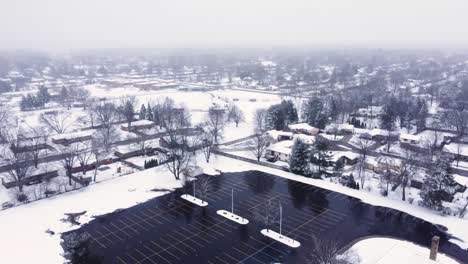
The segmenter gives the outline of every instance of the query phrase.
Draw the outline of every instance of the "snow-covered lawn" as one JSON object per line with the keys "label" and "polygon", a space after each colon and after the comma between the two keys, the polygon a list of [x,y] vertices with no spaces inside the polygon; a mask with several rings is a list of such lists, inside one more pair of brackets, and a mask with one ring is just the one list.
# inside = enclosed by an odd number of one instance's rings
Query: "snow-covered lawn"
{"label": "snow-covered lawn", "polygon": [[358,242],[349,249],[350,255],[355,255],[356,259],[351,263],[368,264],[389,264],[400,263],[423,264],[434,264],[438,263],[443,264],[455,264],[459,263],[440,252],[437,256],[437,260],[433,261],[429,259],[430,250],[410,242],[388,238],[368,238],[370,239],[365,239]]}
{"label": "snow-covered lawn", "polygon": [[[64,259],[61,255],[63,251],[60,245],[60,233],[76,228],[67,223],[63,223],[60,219],[64,218],[64,213],[87,211],[85,215],[79,219],[83,223],[90,221],[95,216],[109,213],[121,208],[127,208],[165,193],[150,191],[154,189],[172,189],[181,186],[181,182],[175,180],[173,176],[161,168],[155,168],[89,186],[89,187],[43,200],[13,208],[0,212],[0,244],[2,248],[0,256],[0,263],[41,263],[54,264],[63,263]],[[57,234],[49,235],[45,231],[49,229]],[[25,255],[24,249],[28,249]]]}

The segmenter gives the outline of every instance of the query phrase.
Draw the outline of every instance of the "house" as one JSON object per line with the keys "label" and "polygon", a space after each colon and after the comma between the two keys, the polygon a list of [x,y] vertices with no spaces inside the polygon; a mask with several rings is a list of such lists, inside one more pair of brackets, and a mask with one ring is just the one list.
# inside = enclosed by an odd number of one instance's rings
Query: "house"
{"label": "house", "polygon": [[294,135],[293,134],[292,132],[288,132],[275,130],[269,130],[268,132],[267,130],[267,135],[273,139],[273,141],[277,142],[287,140],[292,140]]}
{"label": "house", "polygon": [[135,150],[127,148],[120,148],[116,151],[114,153],[115,156],[121,159],[126,159],[134,157],[146,155],[149,156],[156,156],[158,157],[158,161],[161,162],[165,158],[165,154],[167,154],[167,150],[157,147],[151,147],[144,149],[145,150],[139,149]]}
{"label": "house", "polygon": [[66,146],[74,143],[92,140],[92,137],[93,131],[87,130],[85,131],[81,131],[70,133],[56,135],[52,137],[52,141],[54,144],[58,144]]}
{"label": "house", "polygon": [[464,135],[464,136],[458,138],[457,141],[459,143],[468,144],[468,135]]}
{"label": "house", "polygon": [[319,133],[319,129],[311,126],[309,124],[305,123],[300,123],[298,124],[294,124],[288,125],[288,128],[294,133],[298,133],[302,134],[311,135],[313,136],[318,134]]}
{"label": "house", "polygon": [[455,143],[451,143],[443,146],[442,152],[448,154],[453,158],[459,160],[468,161],[468,144]]}
{"label": "house", "polygon": [[349,151],[332,151],[332,153],[330,161],[334,164],[335,164],[340,161],[344,165],[353,165],[357,163],[359,156],[359,154]]}
{"label": "house", "polygon": [[338,128],[338,132],[341,134],[354,134],[354,125],[348,124],[339,124]]}
{"label": "house", "polygon": [[385,130],[379,129],[373,129],[371,130],[362,130],[359,137],[361,138],[375,140],[381,141],[386,139],[389,134],[389,132]]}
{"label": "house", "polygon": [[121,129],[125,131],[138,130],[149,129],[157,125],[153,122],[148,120],[138,120],[130,123],[130,128],[128,127],[128,123],[123,124],[121,127]]}
{"label": "house", "polygon": [[316,140],[316,138],[317,137],[308,135],[302,134],[294,134],[293,137],[294,141],[295,139],[299,139],[304,143],[308,145],[312,145]]}
{"label": "house", "polygon": [[271,162],[278,161],[289,162],[289,160],[294,142],[293,140],[284,140],[286,141],[281,141],[271,145],[267,148],[266,152],[265,157],[268,161],[273,161]]}
{"label": "house", "polygon": [[382,107],[378,106],[370,106],[372,107],[365,108],[361,108],[357,110],[356,115],[359,116],[366,117],[370,117],[372,118],[380,116],[382,112]]}
{"label": "house", "polygon": [[420,142],[420,137],[417,135],[408,134],[404,133],[401,133],[399,137],[400,144],[405,144],[418,145]]}

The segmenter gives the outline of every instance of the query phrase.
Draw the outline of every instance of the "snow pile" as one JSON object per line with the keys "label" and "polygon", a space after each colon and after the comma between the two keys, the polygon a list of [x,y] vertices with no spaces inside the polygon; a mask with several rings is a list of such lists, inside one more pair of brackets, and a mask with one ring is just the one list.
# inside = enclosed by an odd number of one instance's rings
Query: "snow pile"
{"label": "snow pile", "polygon": [[438,263],[443,264],[457,264],[458,262],[441,253],[438,253],[436,261],[429,260],[429,256],[430,250],[407,241],[397,240],[389,238],[368,238],[370,239],[361,240],[350,248],[348,252],[352,252],[357,254],[360,260],[359,264],[389,264],[400,263],[423,264],[434,264]]}

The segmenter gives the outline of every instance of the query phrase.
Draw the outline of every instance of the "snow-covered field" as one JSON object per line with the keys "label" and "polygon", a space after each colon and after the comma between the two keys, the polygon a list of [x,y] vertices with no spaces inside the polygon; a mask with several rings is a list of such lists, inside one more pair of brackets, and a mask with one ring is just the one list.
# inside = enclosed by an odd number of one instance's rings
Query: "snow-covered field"
{"label": "snow-covered field", "polygon": [[256,110],[262,108],[267,108],[274,104],[280,103],[282,99],[278,95],[245,91],[231,90],[219,90],[211,92],[187,92],[174,90],[152,91],[142,91],[137,88],[106,88],[101,85],[89,85],[85,87],[90,91],[92,96],[111,98],[117,99],[123,96],[134,96],[138,101],[139,105],[144,104],[157,102],[159,100],[163,100],[168,97],[175,101],[176,104],[186,106],[190,112],[192,124],[196,125],[206,121],[206,114],[209,108],[214,105],[225,105],[230,102],[238,105],[245,115],[245,122],[241,122],[237,128],[233,122],[226,125],[224,137],[220,143],[226,142],[247,136],[253,134],[253,118]]}
{"label": "snow-covered field", "polygon": [[348,250],[351,256],[355,256],[353,263],[368,264],[389,264],[400,263],[423,264],[434,264],[438,263],[443,264],[455,264],[459,263],[440,252],[437,256],[437,260],[433,261],[429,259],[429,249],[417,245],[410,242],[388,238],[370,238],[359,241]]}

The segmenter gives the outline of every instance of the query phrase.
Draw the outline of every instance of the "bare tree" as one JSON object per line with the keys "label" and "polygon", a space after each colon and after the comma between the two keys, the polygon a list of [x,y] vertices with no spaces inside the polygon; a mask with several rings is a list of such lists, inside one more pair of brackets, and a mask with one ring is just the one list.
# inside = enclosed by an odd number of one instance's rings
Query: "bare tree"
{"label": "bare tree", "polygon": [[357,262],[350,262],[352,261],[356,261],[358,257],[354,253],[350,252],[351,253],[340,254],[341,248],[339,244],[334,240],[319,238],[312,234],[312,239],[313,245],[310,251],[311,252],[308,259],[307,263],[314,264],[340,264],[359,263]]}
{"label": "bare tree", "polygon": [[14,182],[18,188],[19,192],[22,193],[25,182],[24,180],[28,177],[33,170],[34,169],[27,164],[32,158],[30,152],[24,151],[21,150],[21,142],[23,137],[20,131],[16,129],[13,129],[6,133],[6,137],[9,147],[3,148],[3,152],[1,156],[2,161],[6,165],[7,169],[7,178],[10,182]]}
{"label": "bare tree", "polygon": [[55,112],[51,114],[47,114],[43,113],[40,116],[40,121],[50,129],[54,131],[58,134],[60,134],[67,133],[76,123],[76,118],[75,118],[68,112],[61,111],[59,112]]}
{"label": "bare tree", "polygon": [[176,106],[173,100],[169,98],[165,98],[163,102],[159,101],[153,106],[155,123],[159,123],[160,127],[163,127],[169,130],[173,130],[177,128],[188,127],[190,126],[190,115],[188,109],[185,105]]}
{"label": "bare tree", "polygon": [[91,98],[85,101],[85,111],[88,116],[87,115],[87,119],[89,122],[91,127],[94,127],[96,123],[97,119],[96,107],[98,103],[95,98]]}
{"label": "bare tree", "polygon": [[260,161],[261,157],[263,157],[269,145],[269,141],[266,135],[264,134],[256,134],[254,138],[253,139],[253,149],[252,151],[258,161]]}
{"label": "bare tree", "polygon": [[203,132],[199,134],[199,138],[198,140],[200,144],[201,148],[207,163],[209,162],[211,154],[211,149],[213,145],[213,138],[212,134],[208,131],[203,131]]}
{"label": "bare tree", "polygon": [[455,109],[454,109],[447,113],[446,119],[445,120],[448,125],[450,125],[456,129],[458,136],[463,136],[465,133],[467,129],[468,123],[468,111],[463,107],[459,107]]}
{"label": "bare tree", "polygon": [[460,209],[459,216],[460,218],[464,218],[465,215],[468,207],[468,197],[466,201],[466,202],[463,208]]}
{"label": "bare tree", "polygon": [[208,111],[207,118],[207,124],[206,122],[207,127],[212,135],[213,135],[214,143],[218,143],[219,139],[223,137],[223,133],[226,121],[225,115],[225,111],[226,110],[215,107],[211,107]]}
{"label": "bare tree", "polygon": [[261,133],[265,131],[266,131],[266,122],[267,110],[265,109],[257,109],[254,115],[254,129],[256,133]]}
{"label": "bare tree", "polygon": [[98,169],[102,162],[103,158],[105,158],[111,151],[111,146],[104,147],[105,143],[103,141],[102,134],[97,131],[93,134],[93,136],[91,142],[90,150],[93,156],[95,161],[94,166],[94,172],[93,181],[96,182],[97,178],[97,173]]}
{"label": "bare tree", "polygon": [[381,175],[381,180],[386,186],[386,191],[385,196],[388,195],[389,191],[389,187],[390,185],[393,181],[395,173],[395,167],[396,167],[394,159],[390,157],[385,155],[380,155],[382,156],[377,157],[377,162],[380,164],[382,172]]}
{"label": "bare tree", "polygon": [[12,112],[10,111],[10,107],[7,105],[1,104],[0,107],[0,141],[5,141],[8,131],[9,128],[12,124],[14,122]]}
{"label": "bare tree", "polygon": [[415,160],[411,152],[407,150],[405,154],[405,157],[401,159],[400,165],[396,165],[394,179],[396,185],[400,185],[402,190],[402,200],[405,201],[406,199],[406,188],[410,185],[411,181],[417,170],[416,166],[415,165]]}
{"label": "bare tree", "polygon": [[96,131],[99,132],[95,135],[101,140],[99,140],[107,153],[110,151],[111,145],[114,139],[118,138],[117,132],[113,124],[116,118],[116,108],[114,104],[106,102],[101,104],[100,104],[95,107],[95,111],[97,116],[97,119],[100,124],[100,128]]}
{"label": "bare tree", "polygon": [[426,152],[426,154],[428,161],[432,162],[432,161],[434,157],[438,151],[438,148],[440,140],[441,134],[439,131],[435,130],[433,130],[431,136],[426,138],[422,143]]}
{"label": "bare tree", "polygon": [[362,189],[364,186],[366,178],[365,172],[365,170],[363,174],[363,169],[364,171],[366,167],[367,157],[369,152],[372,145],[372,141],[371,140],[360,138],[362,139],[359,139],[357,146],[358,145],[360,156],[358,160],[358,175],[360,179],[361,187]]}
{"label": "bare tree", "polygon": [[212,187],[211,180],[210,176],[201,176],[197,178],[197,179],[194,183],[196,186],[196,190],[197,190],[199,194],[199,198],[203,200],[206,200],[208,195],[211,190]]}
{"label": "bare tree", "polygon": [[76,161],[80,151],[79,145],[77,144],[70,144],[68,145],[59,147],[58,150],[61,158],[60,162],[65,170],[66,175],[68,178],[69,184],[71,187],[72,183],[72,179],[73,167]]}
{"label": "bare tree", "polygon": [[187,134],[179,134],[172,130],[168,132],[167,142],[168,140],[168,147],[166,155],[166,159],[168,160],[165,164],[167,169],[173,174],[176,180],[180,179],[182,175],[186,175],[190,169],[193,164],[193,152],[189,150],[189,140]]}
{"label": "bare tree", "polygon": [[39,161],[42,151],[48,147],[47,144],[48,134],[44,127],[37,127],[35,128],[31,128],[32,136],[28,141],[29,141],[28,149],[32,156],[35,168],[38,168]]}
{"label": "bare tree", "polygon": [[152,146],[152,141],[147,139],[149,138],[148,137],[143,135],[139,135],[136,139],[136,143],[138,150],[142,152],[144,156],[145,154],[146,156],[148,149],[150,149]]}
{"label": "bare tree", "polygon": [[456,154],[455,158],[456,160],[456,164],[457,168],[459,166],[459,162],[462,158],[463,149],[462,144],[458,143],[457,146],[456,150]]}
{"label": "bare tree", "polygon": [[137,99],[133,96],[129,96],[131,97],[125,97],[121,99],[120,107],[119,108],[121,112],[121,114],[125,119],[127,122],[127,126],[130,131],[131,125],[131,123],[134,119],[135,114],[135,110],[137,103]]}
{"label": "bare tree", "polygon": [[243,112],[237,105],[232,103],[232,104],[229,105],[228,110],[228,121],[234,121],[237,128],[239,123],[245,121],[245,118]]}
{"label": "bare tree", "polygon": [[271,226],[279,221],[279,210],[277,206],[277,203],[272,201],[273,200],[268,200],[264,205],[262,209],[257,213],[257,217],[262,221],[265,226],[265,227],[268,232]]}
{"label": "bare tree", "polygon": [[77,149],[77,153],[76,158],[80,165],[81,170],[84,176],[86,173],[86,168],[93,154],[91,150],[92,142],[87,140],[88,141],[83,141],[75,143],[77,146],[76,151]]}

